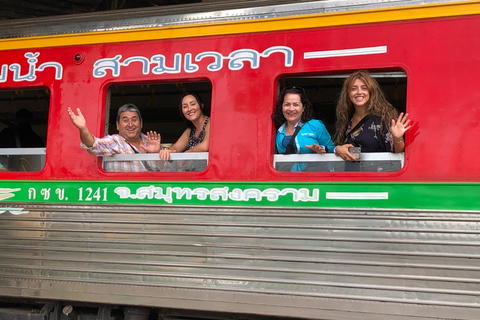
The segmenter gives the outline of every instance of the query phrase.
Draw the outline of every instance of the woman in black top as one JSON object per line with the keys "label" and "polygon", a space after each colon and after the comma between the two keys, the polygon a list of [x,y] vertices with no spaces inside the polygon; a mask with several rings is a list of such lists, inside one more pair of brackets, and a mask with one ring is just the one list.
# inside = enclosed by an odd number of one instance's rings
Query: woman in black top
{"label": "woman in black top", "polygon": [[187,124],[187,128],[176,142],[169,148],[160,150],[159,155],[160,159],[165,160],[170,160],[170,153],[183,152],[207,152],[209,149],[209,138],[210,124],[209,117],[204,112],[204,103],[198,94],[194,92],[186,92],[181,96],[179,107],[180,114]]}
{"label": "woman in black top", "polygon": [[337,145],[334,151],[336,155],[347,161],[356,161],[357,159],[349,152],[348,148],[355,146],[361,147],[361,152],[404,152],[405,146],[403,138],[405,132],[411,128],[410,121],[407,114],[400,113],[387,101],[376,80],[370,76],[367,71],[361,70],[353,73],[345,80],[336,109],[337,120],[334,141]]}

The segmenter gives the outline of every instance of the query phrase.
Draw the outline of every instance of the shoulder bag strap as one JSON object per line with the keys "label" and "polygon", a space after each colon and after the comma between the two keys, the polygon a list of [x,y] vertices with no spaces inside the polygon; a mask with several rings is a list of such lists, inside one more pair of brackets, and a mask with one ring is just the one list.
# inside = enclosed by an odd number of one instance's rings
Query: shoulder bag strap
{"label": "shoulder bag strap", "polygon": [[365,116],[359,121],[355,127],[351,129],[347,135],[347,136],[352,134],[364,124],[370,117],[371,116],[367,115]]}
{"label": "shoulder bag strap", "polygon": [[[285,154],[290,154],[294,153],[293,148],[293,144],[295,140],[295,138],[298,133],[303,126],[304,124],[301,120],[297,125],[297,126],[288,144],[287,145]],[[290,153],[289,151],[290,148]]]}
{"label": "shoulder bag strap", "polygon": [[[154,171],[151,167],[145,160],[141,160],[142,164],[143,164],[147,171]],[[124,141],[128,143],[127,144],[131,147],[135,154],[136,154],[140,153],[127,141],[126,140]]]}

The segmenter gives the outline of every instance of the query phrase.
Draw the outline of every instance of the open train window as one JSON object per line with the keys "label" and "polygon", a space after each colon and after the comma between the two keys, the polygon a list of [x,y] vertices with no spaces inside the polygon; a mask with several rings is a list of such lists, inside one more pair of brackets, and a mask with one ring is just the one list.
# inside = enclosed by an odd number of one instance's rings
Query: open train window
{"label": "open train window", "polygon": [[45,143],[47,135],[47,126],[49,109],[50,93],[47,88],[33,89],[19,88],[15,90],[0,90],[0,162],[2,171],[12,171],[16,172],[27,171],[31,172],[35,171],[39,171],[44,167],[45,161]]}
{"label": "open train window", "polygon": [[[359,162],[347,162],[332,153],[322,154],[311,153],[307,154],[274,154],[274,167],[279,171],[339,172],[359,171],[364,172],[389,172],[401,170],[404,163],[404,153],[380,152],[361,152]],[[333,140],[335,132],[336,112],[336,106],[344,81],[351,73],[299,76],[291,76],[280,79],[278,86],[278,94],[286,87],[293,87],[302,89],[313,106],[315,114],[314,118],[322,121]],[[386,98],[399,113],[406,111],[406,98],[407,78],[405,72],[401,71],[390,72],[370,72],[370,75],[376,79]]]}
{"label": "open train window", "polygon": [[[161,144],[163,148],[167,148],[176,142],[177,140],[187,128],[186,123],[180,114],[179,105],[181,96],[186,92],[194,92],[202,99],[205,107],[203,113],[209,117],[210,113],[212,85],[209,81],[155,83],[147,84],[129,84],[113,85],[109,87],[107,98],[107,109],[105,133],[110,134],[118,133],[116,125],[117,110],[126,103],[132,103],[139,108],[143,121],[142,133],[149,131],[155,131],[161,134]],[[208,160],[208,152],[190,152],[186,153],[170,153],[170,161],[160,161],[158,153],[136,154],[123,154],[103,158],[103,166],[106,171],[119,171],[110,169],[115,163],[127,161],[141,161],[146,171],[173,172],[197,172],[202,171],[206,168]]]}

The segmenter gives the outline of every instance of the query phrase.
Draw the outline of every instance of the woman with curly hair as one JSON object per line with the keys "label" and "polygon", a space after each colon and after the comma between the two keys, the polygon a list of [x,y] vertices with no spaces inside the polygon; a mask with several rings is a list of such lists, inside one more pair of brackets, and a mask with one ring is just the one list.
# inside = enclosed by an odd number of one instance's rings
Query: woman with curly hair
{"label": "woman with curly hair", "polygon": [[349,151],[349,147],[361,147],[361,152],[404,152],[405,146],[403,138],[406,131],[411,128],[410,121],[407,114],[400,113],[387,101],[383,93],[376,80],[367,72],[367,71],[362,70],[352,73],[345,81],[336,108],[336,113],[337,119],[334,140],[337,145],[334,151],[336,155],[347,161],[358,161]]}
{"label": "woman with curly hair", "polygon": [[[271,117],[277,129],[276,138],[276,148],[278,153],[282,154],[295,153],[299,154],[308,153],[320,153],[333,152],[335,146],[324,124],[319,120],[313,119],[314,115],[313,107],[307,98],[304,89],[299,87],[288,87],[283,89],[277,99],[274,112]],[[294,166],[291,171],[299,171],[304,170],[299,166]]]}

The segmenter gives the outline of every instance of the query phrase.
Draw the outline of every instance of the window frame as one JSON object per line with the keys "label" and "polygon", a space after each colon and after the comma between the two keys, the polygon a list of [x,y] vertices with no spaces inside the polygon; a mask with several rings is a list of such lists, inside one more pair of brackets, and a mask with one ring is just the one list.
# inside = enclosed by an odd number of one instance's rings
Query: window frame
{"label": "window frame", "polygon": [[[161,90],[157,91],[156,97],[162,97],[162,94],[176,97],[172,99],[174,107],[169,107],[169,111],[176,119],[175,124],[182,128],[174,135],[170,134],[170,140],[173,136],[177,136],[172,140],[164,141],[165,131],[160,131],[163,126],[162,123],[168,123],[159,111],[158,114],[161,119],[157,124],[159,130],[149,127],[145,128],[145,119],[149,118],[149,122],[153,121],[147,116],[140,103],[131,102],[138,107],[142,115],[142,133],[153,130],[161,134],[162,139],[161,147],[167,147],[175,143],[180,136],[187,128],[184,121],[178,111],[179,99],[183,92],[190,91],[200,92],[199,94],[205,105],[205,113],[211,118],[210,114],[213,91],[213,83],[211,79],[203,78],[199,79],[180,79],[158,82],[153,81],[149,82],[114,82],[110,83],[105,86],[105,111],[104,136],[117,133],[112,131],[115,126],[115,120],[118,108],[125,103],[130,103],[128,100],[121,104],[112,99],[112,89],[121,87],[132,88],[145,88],[150,86],[167,88],[167,90]],[[107,173],[124,173],[129,171],[108,171],[104,169],[106,163],[118,161],[137,161],[162,162],[161,167],[165,168],[168,164],[169,170],[158,170],[160,164],[152,170],[160,174],[173,173],[183,173],[191,170],[185,169],[185,161],[193,161],[197,163],[200,161],[206,161],[206,165],[200,164],[201,170],[195,170],[190,172],[199,173],[204,171],[208,168],[209,162],[209,152],[190,152],[188,153],[172,153],[170,161],[166,162],[159,159],[158,153],[138,154],[118,154],[108,157],[100,157],[100,170]],[[128,173],[153,173],[150,171],[130,172]],[[176,91],[168,90],[168,87],[178,87]],[[161,109],[162,105],[157,108]],[[111,105],[115,105],[114,109]]]}
{"label": "window frame", "polygon": [[[400,161],[400,169],[392,171],[334,171],[329,170],[319,171],[301,171],[277,170],[278,164],[295,162],[310,163],[318,162],[322,163],[337,163],[344,160],[336,156],[332,153],[322,154],[293,154],[287,155],[275,153],[272,158],[272,167],[275,172],[282,175],[293,172],[300,174],[304,173],[313,174],[327,174],[344,175],[357,174],[368,175],[397,174],[401,172],[405,169],[405,153],[382,152],[368,153],[361,153],[360,162],[365,161]],[[408,104],[407,96],[408,90],[408,75],[405,69],[399,68],[384,68],[382,69],[368,70],[371,76],[377,80],[388,101],[400,112],[406,112]],[[358,69],[348,70],[298,74],[283,74],[279,76],[276,85],[276,99],[284,87],[289,87],[293,86],[305,88],[307,97],[313,105],[317,104],[311,99],[311,93],[312,89],[307,89],[304,84],[309,81],[314,82],[314,79],[341,79],[341,84],[336,91],[336,98],[340,94],[343,82],[352,73]],[[400,79],[406,79],[403,81],[398,81],[398,85],[403,87],[398,100],[403,97],[401,109],[389,99],[389,95],[385,91],[383,83],[388,81],[379,81],[378,79],[390,79],[392,83]],[[313,118],[323,122],[328,127],[324,120],[318,114],[317,107],[315,111],[317,115]],[[274,128],[273,141],[274,146],[278,128]],[[329,132],[333,140],[334,131],[330,129]],[[322,89],[320,84],[312,87]],[[331,107],[331,112],[335,112],[335,107]],[[336,106],[336,100],[329,103],[335,102],[334,106]],[[275,151],[275,147],[271,148]],[[333,124],[333,130],[335,122]]]}

